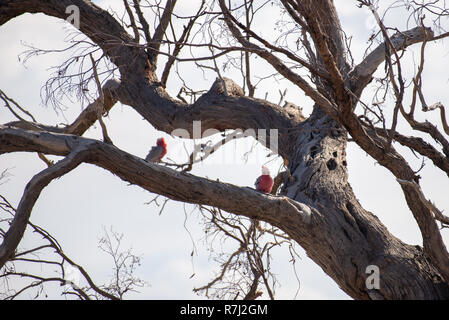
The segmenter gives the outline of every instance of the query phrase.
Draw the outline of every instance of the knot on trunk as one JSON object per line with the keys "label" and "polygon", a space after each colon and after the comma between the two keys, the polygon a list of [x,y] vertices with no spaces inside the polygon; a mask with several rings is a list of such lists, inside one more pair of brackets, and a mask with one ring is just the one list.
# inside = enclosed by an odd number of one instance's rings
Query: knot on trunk
{"label": "knot on trunk", "polygon": [[223,77],[224,78],[217,78],[210,89],[207,94],[213,94],[233,96],[243,96],[245,95],[243,89],[238,85],[231,79]]}

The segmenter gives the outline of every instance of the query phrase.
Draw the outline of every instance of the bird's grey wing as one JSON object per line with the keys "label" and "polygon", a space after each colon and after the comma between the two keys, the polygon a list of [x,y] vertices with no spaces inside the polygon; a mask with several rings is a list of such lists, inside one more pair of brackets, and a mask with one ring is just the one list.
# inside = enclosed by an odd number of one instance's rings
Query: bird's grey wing
{"label": "bird's grey wing", "polygon": [[261,178],[260,175],[256,180],[254,186],[257,188]]}
{"label": "bird's grey wing", "polygon": [[162,148],[158,146],[153,146],[150,150],[147,156],[146,156],[145,160],[149,162],[153,162],[157,161],[160,156],[162,152]]}

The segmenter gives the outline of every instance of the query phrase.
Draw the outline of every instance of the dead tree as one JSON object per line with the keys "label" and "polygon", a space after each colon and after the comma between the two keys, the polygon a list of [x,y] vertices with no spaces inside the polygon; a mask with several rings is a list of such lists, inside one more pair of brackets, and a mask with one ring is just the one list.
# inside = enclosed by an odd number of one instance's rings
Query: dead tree
{"label": "dead tree", "polygon": [[[80,29],[119,73],[120,81],[110,78],[102,88],[98,85],[99,97],[67,128],[54,127],[22,119],[0,126],[0,152],[35,152],[65,157],[33,177],[25,190],[14,218],[0,245],[0,267],[12,258],[26,227],[34,204],[45,186],[85,162],[105,169],[126,181],[173,200],[201,205],[270,224],[283,232],[294,241],[349,295],[355,299],[449,299],[449,256],[437,222],[447,225],[449,220],[422,192],[418,175],[394,145],[400,144],[427,158],[449,177],[449,133],[443,104],[427,105],[421,88],[426,44],[446,37],[448,33],[439,33],[438,20],[447,14],[447,8],[407,2],[407,8],[415,24],[410,30],[397,30],[392,26],[386,26],[372,1],[357,1],[358,6],[369,8],[376,19],[380,31],[372,37],[381,41],[362,61],[352,64],[339,18],[332,0],[277,0],[297,37],[297,51],[276,41],[266,40],[253,29],[252,17],[266,1],[242,1],[232,5],[224,0],[203,2],[195,16],[183,17],[186,21],[182,35],[172,34],[171,26],[176,0],[168,0],[163,8],[147,2],[145,7],[158,11],[158,23],[153,30],[145,18],[141,1],[124,1],[129,18],[129,34],[121,21],[88,0],[5,0],[0,2],[0,26],[25,13],[41,13],[61,19],[67,19],[66,8],[74,4],[80,11]],[[212,128],[223,132],[229,129],[278,129],[279,137],[278,151],[288,169],[277,195],[261,194],[251,189],[211,180],[145,161],[114,146],[111,141],[103,142],[82,137],[83,133],[118,101],[130,106],[158,130],[169,133],[182,128],[192,136],[194,121],[202,121],[202,132]],[[362,207],[348,182],[346,148],[349,138],[373,159],[393,174],[401,188],[407,205],[418,225],[423,239],[423,247],[409,245],[392,235],[376,216]],[[286,103],[284,107],[255,97],[248,55],[262,59],[272,67],[276,75],[287,79],[314,101],[313,112],[307,119],[296,105]],[[205,61],[211,62],[207,67],[217,72],[217,79],[210,90],[189,103],[181,94],[195,91],[185,87],[177,100],[166,91],[167,78],[176,62],[194,61],[200,69]],[[384,86],[395,98],[391,120],[359,99],[381,64],[385,66]],[[240,64],[245,90],[232,81],[223,77],[215,59],[232,53],[240,53]],[[402,74],[401,60],[404,50],[413,45],[421,45],[421,60],[411,85],[406,86]],[[434,123],[418,121],[415,116],[417,103],[421,103],[423,111],[441,110],[442,133]],[[366,269],[373,264],[380,272],[380,288],[366,288]],[[184,48],[205,48],[211,53],[207,56],[187,58],[178,56]],[[408,136],[397,131],[399,121],[405,121],[416,132],[427,137],[427,142],[416,135]],[[169,56],[159,81],[158,57],[162,55]],[[424,15],[433,16],[432,28],[424,25]],[[412,95],[412,104],[406,105],[404,94]],[[199,20],[201,27],[193,37],[192,32]],[[226,35],[220,38],[215,34],[217,30]],[[257,298],[257,292],[253,290],[247,293]],[[95,81],[95,73],[92,69],[90,80]],[[5,96],[3,102],[13,104]]]}

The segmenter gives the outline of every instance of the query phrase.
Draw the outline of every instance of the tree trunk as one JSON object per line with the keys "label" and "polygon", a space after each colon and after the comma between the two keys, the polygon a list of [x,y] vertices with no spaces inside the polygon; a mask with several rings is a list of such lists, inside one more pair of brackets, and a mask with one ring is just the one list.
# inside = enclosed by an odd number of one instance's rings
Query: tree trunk
{"label": "tree trunk", "polygon": [[[348,182],[346,156],[346,131],[338,125],[318,108],[315,108],[313,114],[301,126],[301,131],[294,152],[289,160],[289,168],[295,181],[288,184],[284,192],[289,197],[301,203],[307,204],[320,210],[322,222],[318,227],[306,233],[300,231],[290,234],[305,250],[308,256],[320,266],[349,295],[355,299],[449,299],[449,288],[436,269],[427,259],[426,255],[419,246],[413,246],[405,244],[391,234],[376,216],[362,208]],[[380,271],[380,290],[368,290],[364,280],[370,275],[366,273],[369,265],[378,266]]]}

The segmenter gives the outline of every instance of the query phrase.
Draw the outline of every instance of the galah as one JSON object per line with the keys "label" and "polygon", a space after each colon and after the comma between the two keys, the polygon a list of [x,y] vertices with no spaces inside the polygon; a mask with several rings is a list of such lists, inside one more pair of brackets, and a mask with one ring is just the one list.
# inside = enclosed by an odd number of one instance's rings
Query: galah
{"label": "galah", "polygon": [[156,146],[153,146],[146,157],[145,160],[149,162],[159,162],[167,152],[167,145],[164,139],[165,138],[158,138],[157,141]]}
{"label": "galah", "polygon": [[268,168],[264,166],[262,166],[262,175],[258,177],[255,183],[256,190],[262,192],[267,193],[271,193],[271,192],[274,182],[271,176],[270,177],[270,172]]}

